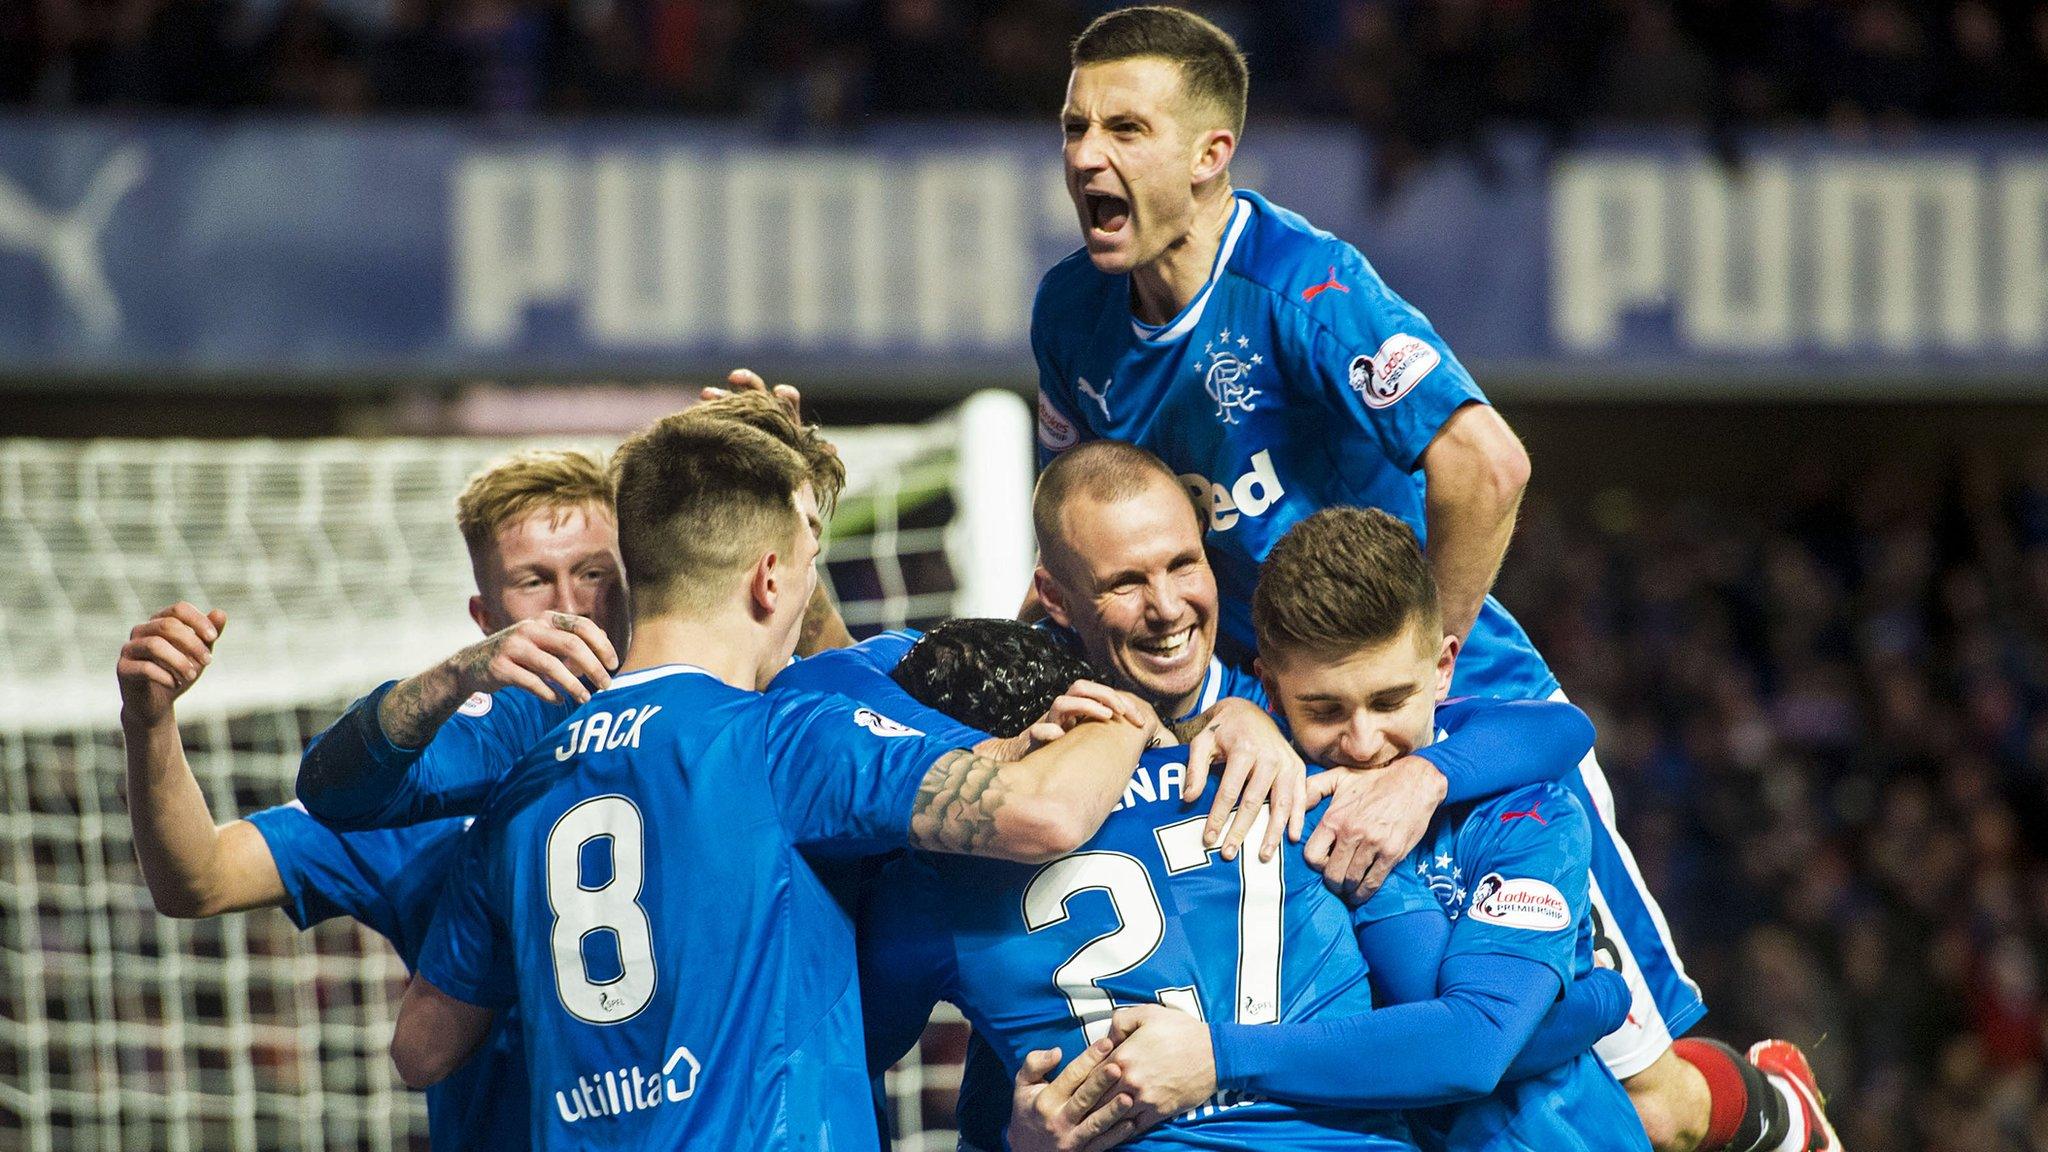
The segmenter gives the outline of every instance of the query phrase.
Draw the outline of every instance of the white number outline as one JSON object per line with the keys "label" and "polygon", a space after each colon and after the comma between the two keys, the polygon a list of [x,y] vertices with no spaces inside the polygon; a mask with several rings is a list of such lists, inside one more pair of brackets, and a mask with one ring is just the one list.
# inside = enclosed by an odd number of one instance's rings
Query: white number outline
{"label": "white number outline", "polygon": [[[1241,849],[1236,859],[1240,879],[1237,981],[1234,998],[1236,1022],[1243,1024],[1275,1023],[1279,1020],[1280,976],[1284,934],[1285,883],[1282,853],[1276,852],[1271,860],[1260,861],[1255,850]],[[1208,817],[1200,816],[1155,829],[1155,837],[1170,877],[1213,864],[1221,850],[1205,846],[1201,836]],[[1262,806],[1243,843],[1248,845],[1262,842],[1270,811]]]}
{"label": "white number outline", "polygon": [[[1129,972],[1152,957],[1164,937],[1164,913],[1143,863],[1122,852],[1096,851],[1072,854],[1043,866],[1027,885],[1021,900],[1021,912],[1028,933],[1063,923],[1069,918],[1068,904],[1075,896],[1093,889],[1105,893],[1119,926],[1088,941],[1053,972],[1053,981],[1066,998],[1089,1043],[1108,1036],[1115,1005],[1112,996],[1098,982]],[[1144,894],[1145,900],[1119,901],[1117,891],[1119,883]],[[1110,966],[1083,975],[1082,968],[1091,967],[1100,953]],[[1149,936],[1149,940],[1118,942],[1134,932]],[[1117,968],[1112,966],[1126,959],[1141,942],[1143,950]],[[1138,915],[1135,920],[1126,911],[1127,907]]]}
{"label": "white number outline", "polygon": [[[550,951],[555,971],[555,991],[564,1009],[580,1021],[611,1026],[634,1018],[651,1003],[658,986],[658,965],[654,962],[651,922],[639,900],[645,881],[644,818],[632,800],[622,795],[611,794],[585,799],[562,813],[549,832],[544,861],[546,891],[551,913]],[[582,952],[582,941],[598,929],[611,929],[618,939],[620,975],[604,982],[590,981]],[[610,880],[597,888],[586,887],[581,880],[581,853],[587,844],[602,837],[612,839]],[[610,911],[623,915],[628,907],[634,915],[623,924],[602,917]],[[604,997],[617,988],[626,996],[616,1004],[607,1004]],[[565,907],[563,901],[573,896],[582,907]],[[631,892],[611,895],[629,883]]]}
{"label": "white number outline", "polygon": [[[1099,982],[1128,973],[1151,958],[1165,938],[1165,916],[1151,875],[1137,859],[1122,852],[1094,851],[1073,854],[1043,866],[1026,886],[1020,908],[1028,933],[1067,921],[1069,900],[1087,890],[1104,892],[1118,926],[1087,941],[1053,972],[1053,983],[1062,991],[1089,1044],[1108,1035],[1116,1004]],[[1237,860],[1240,878],[1237,985],[1233,990],[1234,1017],[1240,1024],[1272,1023],[1279,1019],[1285,900],[1283,856],[1260,862],[1255,851],[1242,851]],[[1200,816],[1155,829],[1155,840],[1169,877],[1214,864],[1219,851],[1201,843],[1206,817]],[[1205,1018],[1194,987],[1158,988],[1154,1001]],[[1245,842],[1259,843],[1269,814],[1262,808]],[[1099,958],[1110,966],[1092,971]]]}

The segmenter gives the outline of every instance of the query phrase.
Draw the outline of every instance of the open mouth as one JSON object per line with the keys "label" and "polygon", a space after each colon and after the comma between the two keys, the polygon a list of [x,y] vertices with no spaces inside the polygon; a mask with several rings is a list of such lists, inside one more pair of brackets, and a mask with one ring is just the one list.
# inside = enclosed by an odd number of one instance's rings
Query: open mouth
{"label": "open mouth", "polygon": [[1188,650],[1194,631],[1193,625],[1168,635],[1154,638],[1133,638],[1130,642],[1132,647],[1142,653],[1163,661],[1170,661],[1178,658]]}
{"label": "open mouth", "polygon": [[1130,208],[1128,200],[1113,194],[1086,192],[1084,196],[1092,230],[1107,235],[1117,233],[1124,229],[1130,218]]}

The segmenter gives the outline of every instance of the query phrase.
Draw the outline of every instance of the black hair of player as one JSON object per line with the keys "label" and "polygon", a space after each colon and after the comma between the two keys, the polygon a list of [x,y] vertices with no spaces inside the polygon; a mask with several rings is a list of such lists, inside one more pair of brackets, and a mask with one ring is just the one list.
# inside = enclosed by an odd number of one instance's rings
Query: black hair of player
{"label": "black hair of player", "polygon": [[917,701],[989,734],[1005,738],[1025,731],[1074,681],[1092,677],[1088,665],[1045,630],[1013,620],[994,618],[959,618],[936,626],[915,643],[891,675]]}

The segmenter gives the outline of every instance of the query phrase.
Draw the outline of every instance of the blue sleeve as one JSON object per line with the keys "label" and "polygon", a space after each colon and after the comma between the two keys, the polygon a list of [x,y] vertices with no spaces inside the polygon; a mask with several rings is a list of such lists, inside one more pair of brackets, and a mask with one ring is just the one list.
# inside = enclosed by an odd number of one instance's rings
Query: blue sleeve
{"label": "blue sleeve", "polygon": [[498,840],[481,823],[467,835],[462,854],[441,893],[419,958],[418,975],[451,997],[476,1006],[502,1010],[517,1000],[511,949],[504,922],[494,913],[490,855]]}
{"label": "blue sleeve", "polygon": [[[1418,869],[1405,859],[1389,873],[1378,890],[1366,902],[1350,910],[1355,929],[1382,920],[1420,911],[1428,911],[1442,918],[1442,910]],[[1313,822],[1305,823],[1304,841],[1313,830]]]}
{"label": "blue sleeve", "polygon": [[388,682],[357,702],[309,746],[302,760],[297,783],[297,797],[319,820],[343,831],[403,826],[451,816],[479,813],[493,785],[569,710],[567,706],[551,706],[515,687],[488,695],[477,693],[443,724],[425,748],[407,749],[391,743],[378,722],[378,707],[393,684]]}
{"label": "blue sleeve", "polygon": [[1354,923],[1354,932],[1360,952],[1366,962],[1376,1005],[1411,1003],[1431,999],[1437,995],[1438,978],[1445,946],[1449,940],[1450,923],[1439,909],[1431,908],[1376,921]]}
{"label": "blue sleeve", "polygon": [[1467,956],[1445,961],[1438,998],[1329,1021],[1267,1025],[1211,1024],[1218,1087],[1307,1104],[1367,1108],[1419,1107],[1475,1098],[1491,1092],[1557,996],[1559,983],[1542,964],[1507,956]]}
{"label": "blue sleeve", "polygon": [[952,940],[927,913],[926,866],[911,857],[889,865],[879,882],[869,887],[861,909],[857,935],[860,985],[869,1072],[879,1077],[916,1046],[934,1007],[949,994],[953,964]]}
{"label": "blue sleeve", "polygon": [[794,661],[774,678],[768,689],[771,693],[785,692],[839,695],[861,702],[877,712],[935,738],[958,742],[958,746],[972,746],[987,738],[985,734],[917,701],[888,675],[910,647],[894,634],[884,634],[849,648],[825,651]]}
{"label": "blue sleeve", "polygon": [[401,932],[401,914],[386,894],[386,879],[406,862],[388,852],[363,853],[351,850],[349,838],[328,828],[295,803],[256,812],[247,819],[261,834],[271,854],[287,896],[285,913],[301,930],[337,916],[356,919],[390,940]]}
{"label": "blue sleeve", "polygon": [[909,628],[888,630],[858,642],[848,649],[870,666],[885,675],[892,673],[923,635],[920,630]]}
{"label": "blue sleeve", "polygon": [[1463,803],[1501,794],[1523,786],[1558,781],[1575,769],[1594,745],[1594,725],[1578,707],[1563,701],[1502,701],[1472,698],[1444,705],[1437,714],[1447,733],[1446,738],[1416,750],[1415,754],[1433,763],[1447,779],[1446,804]]}
{"label": "blue sleeve", "polygon": [[1624,1023],[1630,1009],[1631,995],[1626,979],[1614,970],[1600,968],[1573,982],[1551,1009],[1502,1077],[1506,1080],[1516,1080],[1546,1073],[1571,1061]]}
{"label": "blue sleeve", "polygon": [[[1289,379],[1312,380],[1321,402],[1339,418],[1371,435],[1388,459],[1407,472],[1416,469],[1425,450],[1451,415],[1467,403],[1485,403],[1485,396],[1424,315],[1393,292],[1357,251],[1347,245],[1328,249],[1329,272],[1346,290],[1321,292],[1306,302],[1294,293],[1280,306],[1294,310],[1300,339],[1288,342],[1289,354],[1305,357],[1305,362],[1289,365]],[[1318,264],[1314,280],[1322,280],[1326,270]]]}
{"label": "blue sleeve", "polygon": [[832,841],[858,842],[885,849],[908,843],[913,802],[928,770],[945,754],[971,746],[974,741],[926,733],[844,697],[791,691],[772,695],[765,742],[765,767],[771,795],[793,842],[801,846]]}
{"label": "blue sleeve", "polygon": [[1588,915],[1590,830],[1584,807],[1559,785],[1551,784],[1522,789],[1474,808],[1459,839],[1470,894],[1453,928],[1446,959],[1482,955],[1512,956],[1546,965],[1556,974],[1560,989],[1572,981],[1579,923]]}
{"label": "blue sleeve", "polygon": [[1055,363],[1051,333],[1054,323],[1049,314],[1056,281],[1057,268],[1041,282],[1034,301],[1030,337],[1038,374],[1037,429],[1037,465],[1042,470],[1055,456],[1089,437],[1083,422],[1074,416],[1077,406],[1071,383]]}

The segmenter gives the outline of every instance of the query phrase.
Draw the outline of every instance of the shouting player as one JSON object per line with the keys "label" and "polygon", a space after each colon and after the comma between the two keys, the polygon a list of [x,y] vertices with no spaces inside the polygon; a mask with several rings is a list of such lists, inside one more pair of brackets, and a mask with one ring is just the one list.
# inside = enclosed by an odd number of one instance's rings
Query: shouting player
{"label": "shouting player", "polygon": [[1098,687],[1114,718],[1086,723],[1017,762],[991,762],[954,733],[928,735],[840,697],[756,691],[789,662],[815,582],[820,517],[802,456],[771,436],[742,425],[678,417],[663,419],[621,445],[612,463],[621,552],[633,596],[632,640],[618,674],[505,776],[469,835],[401,1010],[392,1055],[408,1084],[432,1084],[461,1063],[498,1011],[519,1003],[534,1094],[532,1133],[542,1147],[875,1148],[850,921],[794,849],[819,842],[901,845],[1022,860],[1053,859],[1085,840],[1115,803],[1157,719],[1136,699]]}
{"label": "shouting player", "polygon": [[[1288,528],[1324,506],[1379,506],[1405,520],[1426,543],[1448,631],[1466,644],[1453,690],[1460,694],[1543,700],[1559,687],[1517,623],[1487,594],[1507,546],[1530,464],[1518,441],[1426,319],[1387,287],[1357,249],[1231,182],[1230,167],[1243,126],[1248,72],[1234,41],[1212,24],[1180,9],[1138,6],[1101,16],[1075,41],[1063,122],[1066,183],[1085,245],[1046,274],[1034,306],[1031,337],[1040,372],[1039,429],[1042,462],[1088,438],[1124,438],[1155,450],[1205,503],[1225,637],[1247,651],[1255,645],[1250,608],[1259,563]],[[1582,767],[1597,817],[1593,834],[1615,849],[1595,856],[1593,915],[1636,994],[1628,1023],[1600,1046],[1603,1059],[1627,1085],[1657,1148],[1764,1151],[1786,1139],[1784,1131],[1752,1132],[1754,1069],[1726,1048],[1704,1042],[1672,1045],[1706,1010],[1674,951],[1663,918],[1614,830],[1611,795],[1592,757]],[[1405,844],[1372,854],[1365,883],[1377,882],[1423,831],[1434,802],[1404,812]],[[1783,1090],[1805,1092],[1804,1060],[1787,1044],[1756,1050]],[[1802,1101],[1816,1149],[1833,1144],[1816,1100]]]}

